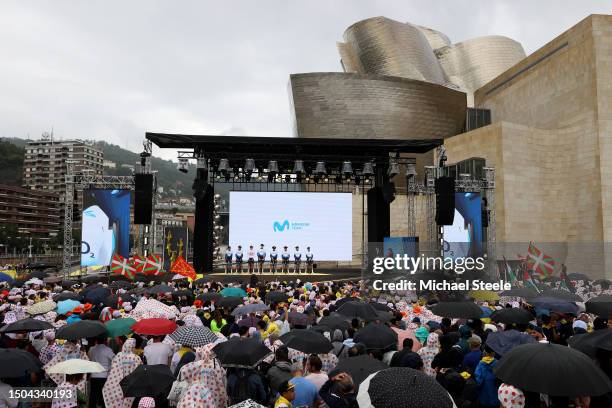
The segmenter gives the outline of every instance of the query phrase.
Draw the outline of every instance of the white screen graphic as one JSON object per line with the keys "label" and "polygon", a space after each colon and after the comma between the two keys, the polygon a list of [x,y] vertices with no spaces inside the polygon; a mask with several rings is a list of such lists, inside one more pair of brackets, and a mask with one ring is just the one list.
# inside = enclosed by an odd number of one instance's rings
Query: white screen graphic
{"label": "white screen graphic", "polygon": [[250,244],[257,250],[260,244],[264,244],[268,260],[271,247],[275,246],[280,258],[284,246],[288,246],[292,261],[296,246],[298,246],[304,262],[306,247],[310,247],[316,261],[352,261],[352,195],[348,193],[267,192],[230,192],[229,242],[234,253],[240,244],[245,257]]}

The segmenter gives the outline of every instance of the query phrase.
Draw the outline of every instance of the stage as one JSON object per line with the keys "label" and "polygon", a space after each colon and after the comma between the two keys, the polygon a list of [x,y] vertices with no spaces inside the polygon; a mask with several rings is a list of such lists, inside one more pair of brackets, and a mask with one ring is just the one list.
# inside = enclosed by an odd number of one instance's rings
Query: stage
{"label": "stage", "polygon": [[239,282],[246,282],[250,281],[252,275],[255,275],[260,282],[279,281],[294,281],[298,279],[302,281],[314,282],[327,281],[340,281],[357,280],[361,279],[361,269],[357,268],[335,268],[333,269],[318,269],[311,273],[271,273],[267,271],[263,273],[256,273],[252,274],[246,273],[225,273],[221,270],[204,275],[204,279],[208,281],[219,281],[224,283]]}

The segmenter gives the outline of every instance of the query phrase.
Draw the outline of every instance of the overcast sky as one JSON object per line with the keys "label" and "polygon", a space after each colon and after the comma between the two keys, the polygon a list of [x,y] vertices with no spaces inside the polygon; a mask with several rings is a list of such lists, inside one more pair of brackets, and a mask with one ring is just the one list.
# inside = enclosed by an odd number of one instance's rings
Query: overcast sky
{"label": "overcast sky", "polygon": [[322,71],[341,71],[335,43],[341,39],[345,28],[359,20],[380,15],[431,27],[446,33],[453,42],[490,34],[506,35],[522,43],[529,54],[588,15],[594,13],[612,14],[612,1],[604,1],[431,0],[423,1],[344,0],[206,1],[56,0],[52,1],[2,0],[0,4],[0,136],[36,138],[53,126],[56,137],[102,139],[139,152],[145,131],[208,134],[291,136],[287,84],[290,73]]}

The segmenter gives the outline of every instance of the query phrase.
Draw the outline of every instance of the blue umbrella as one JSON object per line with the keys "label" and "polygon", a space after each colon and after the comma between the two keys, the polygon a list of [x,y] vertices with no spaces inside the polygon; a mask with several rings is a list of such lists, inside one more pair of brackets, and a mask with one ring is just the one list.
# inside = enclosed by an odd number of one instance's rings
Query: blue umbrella
{"label": "blue umbrella", "polygon": [[484,306],[481,306],[482,312],[483,310],[483,316],[481,317],[485,318],[490,317],[491,313],[492,315],[493,310],[488,307]]}
{"label": "blue umbrella", "polygon": [[66,300],[58,302],[57,307],[57,312],[58,314],[63,315],[70,311],[71,311],[76,307],[80,305],[81,305],[81,303],[75,300],[68,299],[70,300]]}
{"label": "blue umbrella", "polygon": [[549,297],[539,297],[530,301],[536,308],[536,310],[546,310],[551,312],[566,313],[577,315],[579,309],[578,306],[571,302]]}
{"label": "blue umbrella", "polygon": [[6,282],[11,283],[15,280],[9,275],[4,273],[0,273],[0,282]]}
{"label": "blue umbrella", "polygon": [[246,297],[247,295],[246,291],[244,289],[237,287],[227,287],[229,288],[224,288],[220,293],[222,296],[227,297]]}
{"label": "blue umbrella", "polygon": [[487,338],[486,344],[498,354],[502,356],[517,346],[524,344],[536,343],[537,341],[530,335],[512,329],[507,331],[490,333]]}

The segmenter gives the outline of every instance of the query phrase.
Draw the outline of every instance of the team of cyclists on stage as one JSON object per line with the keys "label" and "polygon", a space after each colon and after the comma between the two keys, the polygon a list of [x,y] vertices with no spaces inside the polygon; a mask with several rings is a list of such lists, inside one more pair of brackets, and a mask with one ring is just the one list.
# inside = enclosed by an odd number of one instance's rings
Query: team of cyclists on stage
{"label": "team of cyclists on stage", "polygon": [[[267,255],[264,244],[261,244],[259,250],[255,251],[252,244],[246,252],[246,273],[263,273],[267,257],[269,269],[269,273],[276,273],[278,270],[281,273],[290,273],[290,262],[293,267],[293,273],[302,273],[302,254],[297,245],[292,255],[288,250],[288,246],[283,246],[283,251],[279,254],[276,250],[276,246],[272,246],[272,250]],[[233,252],[231,246],[227,247],[224,257],[225,261],[225,273],[243,273],[245,264],[244,259],[244,254],[242,250],[242,246],[238,245],[237,250]],[[315,257],[308,246],[304,255],[305,259],[305,273],[313,272],[314,266],[313,259]],[[279,257],[280,259],[280,269],[279,266]]]}

